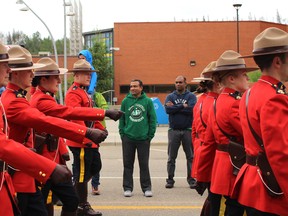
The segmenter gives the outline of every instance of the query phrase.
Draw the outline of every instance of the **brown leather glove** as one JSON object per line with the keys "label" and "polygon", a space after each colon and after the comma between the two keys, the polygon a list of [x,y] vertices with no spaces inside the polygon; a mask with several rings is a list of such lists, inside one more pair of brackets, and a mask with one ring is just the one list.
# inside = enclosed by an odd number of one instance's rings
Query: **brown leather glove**
{"label": "brown leather glove", "polygon": [[62,159],[65,161],[69,161],[70,159],[69,153],[68,152],[66,153],[61,155]]}
{"label": "brown leather glove", "polygon": [[68,166],[57,164],[53,172],[50,177],[51,181],[55,184],[63,183],[71,181],[72,175],[71,171],[66,167]]}
{"label": "brown leather glove", "polygon": [[116,121],[125,113],[120,110],[106,110],[105,112],[105,116],[109,117],[109,118],[114,120],[115,121]]}
{"label": "brown leather glove", "polygon": [[104,130],[95,129],[87,128],[87,130],[85,136],[85,137],[89,139],[95,143],[100,143],[104,141],[108,135],[107,130],[106,131]]}
{"label": "brown leather glove", "polygon": [[202,196],[206,189],[207,188],[209,187],[209,183],[205,182],[198,182],[197,180],[195,189],[198,193],[199,194]]}

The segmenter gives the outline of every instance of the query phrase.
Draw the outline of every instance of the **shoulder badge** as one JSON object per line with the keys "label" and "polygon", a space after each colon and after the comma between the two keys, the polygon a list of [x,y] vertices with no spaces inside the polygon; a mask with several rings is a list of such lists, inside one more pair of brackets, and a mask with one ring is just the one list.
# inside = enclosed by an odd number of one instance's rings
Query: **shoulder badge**
{"label": "shoulder badge", "polygon": [[26,98],[27,91],[25,90],[19,89],[21,90],[15,91],[14,92],[16,96],[16,98]]}
{"label": "shoulder badge", "polygon": [[287,95],[286,91],[286,87],[280,82],[279,83],[278,82],[276,86],[275,84],[271,86],[273,86],[273,88],[275,88],[277,94],[282,94]]}

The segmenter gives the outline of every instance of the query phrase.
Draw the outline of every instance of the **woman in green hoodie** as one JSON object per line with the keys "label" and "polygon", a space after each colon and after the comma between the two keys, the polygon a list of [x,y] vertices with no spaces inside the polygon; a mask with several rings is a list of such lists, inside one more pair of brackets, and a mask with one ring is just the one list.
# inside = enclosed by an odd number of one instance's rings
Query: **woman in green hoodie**
{"label": "woman in green hoodie", "polygon": [[121,118],[119,124],[119,131],[122,141],[123,163],[124,167],[123,178],[124,197],[131,197],[133,189],[133,173],[136,149],[137,153],[140,171],[140,182],[143,193],[147,197],[152,197],[151,182],[149,166],[150,142],[154,136],[156,129],[156,124],[157,120],[153,102],[143,91],[143,84],[141,80],[135,80],[137,79],[131,81],[130,86],[130,92],[124,99],[121,105],[121,109],[125,114]]}

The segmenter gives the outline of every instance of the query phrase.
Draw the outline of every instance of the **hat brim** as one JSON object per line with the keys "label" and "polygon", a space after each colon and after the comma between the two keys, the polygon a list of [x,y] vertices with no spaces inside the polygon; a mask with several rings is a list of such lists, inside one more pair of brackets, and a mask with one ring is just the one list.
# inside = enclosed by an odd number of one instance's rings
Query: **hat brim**
{"label": "hat brim", "polygon": [[1,59],[0,62],[7,62],[17,60],[22,60],[25,58],[9,58],[7,59]]}
{"label": "hat brim", "polygon": [[191,82],[195,82],[208,81],[212,81],[212,79],[211,78],[197,77],[195,79],[194,77],[191,81]]}
{"label": "hat brim", "polygon": [[12,72],[17,71],[31,70],[44,67],[46,66],[44,64],[34,63],[33,64],[33,65],[29,67],[24,67],[14,68],[10,68]]}
{"label": "hat brim", "polygon": [[59,68],[58,71],[59,69],[59,73],[52,73],[48,71],[36,71],[34,72],[34,76],[46,76],[61,75],[66,74],[68,71],[68,69],[64,68]]}
{"label": "hat brim", "polygon": [[96,70],[84,69],[71,69],[73,70],[68,70],[68,74],[70,72],[98,72]]}

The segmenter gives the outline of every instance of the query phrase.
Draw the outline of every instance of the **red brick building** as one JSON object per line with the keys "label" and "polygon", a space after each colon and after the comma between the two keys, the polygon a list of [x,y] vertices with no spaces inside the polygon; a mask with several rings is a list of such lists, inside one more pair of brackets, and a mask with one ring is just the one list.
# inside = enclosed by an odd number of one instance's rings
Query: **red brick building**
{"label": "red brick building", "polygon": [[[142,80],[145,86],[145,91],[149,97],[158,97],[163,104],[167,94],[174,90],[174,81],[177,75],[182,75],[186,76],[188,82],[199,75],[205,66],[212,61],[217,59],[225,50],[231,49],[237,51],[237,25],[236,21],[218,22],[169,22],[125,23],[114,23],[114,47],[121,48],[117,51],[114,51],[114,61],[115,75],[114,84],[115,96],[118,100],[117,104],[120,104],[128,91],[131,79],[137,78]],[[239,21],[239,51],[242,55],[252,53],[254,37],[266,28],[273,26],[280,28],[286,31],[288,30],[288,26],[280,24],[260,21]],[[246,65],[254,65],[253,59],[246,59]]]}

